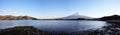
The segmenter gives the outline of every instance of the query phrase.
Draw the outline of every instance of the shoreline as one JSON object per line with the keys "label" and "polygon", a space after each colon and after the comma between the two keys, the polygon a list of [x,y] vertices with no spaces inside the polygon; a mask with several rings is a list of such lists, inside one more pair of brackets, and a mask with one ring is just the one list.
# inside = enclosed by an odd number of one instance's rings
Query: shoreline
{"label": "shoreline", "polygon": [[119,25],[120,21],[119,20],[115,21],[116,20],[112,21],[114,20],[110,20],[105,22],[109,22],[107,23],[112,25],[105,26],[101,29],[93,30],[80,32],[77,32],[77,34],[71,34],[73,33],[67,34],[69,33],[59,33],[59,34],[47,32],[41,30],[33,27],[34,26],[18,26],[10,28],[2,29],[0,31],[0,35],[107,35],[105,34],[112,35],[119,35],[120,33],[120,23]]}

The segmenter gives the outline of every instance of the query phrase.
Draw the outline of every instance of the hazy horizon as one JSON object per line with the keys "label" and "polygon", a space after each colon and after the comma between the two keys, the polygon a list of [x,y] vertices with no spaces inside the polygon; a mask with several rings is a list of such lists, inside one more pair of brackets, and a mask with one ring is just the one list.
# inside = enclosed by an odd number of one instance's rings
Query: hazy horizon
{"label": "hazy horizon", "polygon": [[81,15],[84,15],[90,17],[96,18],[105,16],[114,15],[115,14],[120,15],[120,11],[119,13],[120,9],[120,0],[0,0],[0,6],[1,4],[0,9],[0,15],[7,15],[22,16],[30,16],[38,18],[51,18],[62,17],[67,16],[73,14],[77,12]]}

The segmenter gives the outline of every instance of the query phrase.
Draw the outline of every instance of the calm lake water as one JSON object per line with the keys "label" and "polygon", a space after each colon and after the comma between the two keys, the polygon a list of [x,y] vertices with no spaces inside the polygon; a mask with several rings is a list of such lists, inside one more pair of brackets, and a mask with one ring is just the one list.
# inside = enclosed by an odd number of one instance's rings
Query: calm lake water
{"label": "calm lake water", "polygon": [[97,29],[102,28],[102,27],[107,25],[106,22],[102,21],[89,21],[85,20],[81,21],[75,20],[6,20],[4,21],[0,21],[0,29],[11,28],[11,27],[20,26],[34,26],[34,27],[44,31],[51,32],[64,32],[68,33],[82,31],[89,30],[93,30]]}

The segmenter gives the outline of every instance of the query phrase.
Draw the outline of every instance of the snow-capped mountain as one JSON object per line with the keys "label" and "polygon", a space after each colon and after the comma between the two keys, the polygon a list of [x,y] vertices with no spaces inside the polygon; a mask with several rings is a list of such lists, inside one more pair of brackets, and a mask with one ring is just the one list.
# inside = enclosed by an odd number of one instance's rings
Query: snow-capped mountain
{"label": "snow-capped mountain", "polygon": [[66,17],[61,17],[64,19],[76,19],[81,18],[88,19],[92,19],[92,18],[87,16],[79,15],[79,13],[75,13],[75,14],[70,15]]}

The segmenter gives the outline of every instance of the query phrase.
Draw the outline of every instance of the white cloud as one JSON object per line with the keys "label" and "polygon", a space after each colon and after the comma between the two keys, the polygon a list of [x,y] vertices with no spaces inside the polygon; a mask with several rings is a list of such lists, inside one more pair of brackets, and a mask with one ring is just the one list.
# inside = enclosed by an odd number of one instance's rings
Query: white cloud
{"label": "white cloud", "polygon": [[7,10],[0,10],[0,14],[1,13],[5,15],[11,15],[18,16],[20,14],[16,12],[12,12]]}
{"label": "white cloud", "polygon": [[19,14],[15,12],[12,12],[8,14],[13,15],[17,16]]}
{"label": "white cloud", "polygon": [[5,10],[0,10],[0,12],[2,12],[3,13],[7,11]]}

